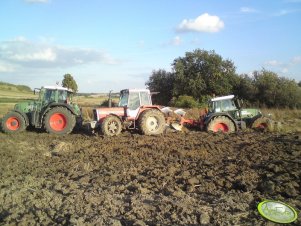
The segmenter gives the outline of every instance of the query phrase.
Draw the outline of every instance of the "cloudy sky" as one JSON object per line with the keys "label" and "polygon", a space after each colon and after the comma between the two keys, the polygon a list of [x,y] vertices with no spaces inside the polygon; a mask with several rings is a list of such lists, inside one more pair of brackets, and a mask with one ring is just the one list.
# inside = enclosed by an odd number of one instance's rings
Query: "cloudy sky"
{"label": "cloudy sky", "polygon": [[64,74],[69,73],[74,77],[78,84],[80,92],[105,92],[111,90],[118,91],[124,88],[143,88],[152,71],[159,69],[171,70],[171,64],[174,59],[198,48],[208,50],[213,50],[224,58],[232,60],[237,68],[237,73],[247,73],[264,68],[271,70],[285,77],[301,81],[301,0],[156,0],[0,0],[0,81],[27,85],[33,88],[45,85],[51,85],[62,80]]}

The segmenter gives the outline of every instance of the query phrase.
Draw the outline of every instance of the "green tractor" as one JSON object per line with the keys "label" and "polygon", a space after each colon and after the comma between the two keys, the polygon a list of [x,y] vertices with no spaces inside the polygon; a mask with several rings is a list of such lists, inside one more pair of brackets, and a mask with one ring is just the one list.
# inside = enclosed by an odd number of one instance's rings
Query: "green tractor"
{"label": "green tractor", "polygon": [[272,131],[274,126],[274,121],[267,117],[263,115],[259,109],[247,108],[242,108],[242,101],[234,97],[234,95],[227,96],[217,97],[210,100],[208,108],[208,112],[204,118],[203,123],[207,131],[218,132],[218,131],[227,132],[232,132],[249,128],[268,129],[266,130]]}
{"label": "green tractor", "polygon": [[[186,112],[182,111],[182,116],[179,124],[175,123],[171,124],[172,128],[177,130],[181,130],[183,125],[187,125],[191,127],[197,127],[203,130],[214,132],[220,132],[229,133],[248,128],[252,128],[264,130],[273,131],[275,123],[272,119],[263,115],[260,110],[256,109],[248,108],[242,108],[242,101],[238,99],[233,95],[212,98],[209,102],[208,106],[208,110],[200,112],[200,118],[196,120],[192,119],[185,119],[184,116]],[[177,110],[173,112],[177,113]]]}
{"label": "green tractor", "polygon": [[77,104],[72,103],[73,91],[64,87],[54,86],[45,86],[40,89],[35,89],[34,92],[39,91],[39,96],[38,100],[18,103],[15,105],[14,109],[7,113],[3,118],[1,123],[2,129],[5,133],[11,133],[22,132],[29,126],[36,128],[44,128],[48,133],[57,134],[61,135],[70,133],[74,128],[77,120],[81,118],[81,113],[80,109]]}

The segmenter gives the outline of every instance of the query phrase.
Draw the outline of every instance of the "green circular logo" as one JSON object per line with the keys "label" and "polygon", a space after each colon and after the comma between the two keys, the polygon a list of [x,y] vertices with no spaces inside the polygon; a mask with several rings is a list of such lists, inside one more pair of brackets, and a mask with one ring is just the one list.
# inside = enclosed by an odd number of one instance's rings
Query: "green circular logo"
{"label": "green circular logo", "polygon": [[271,221],[278,223],[289,223],[294,222],[297,218],[297,212],[290,206],[282,202],[269,200],[265,200],[265,201],[259,203],[257,207],[258,210],[261,215],[265,218]]}

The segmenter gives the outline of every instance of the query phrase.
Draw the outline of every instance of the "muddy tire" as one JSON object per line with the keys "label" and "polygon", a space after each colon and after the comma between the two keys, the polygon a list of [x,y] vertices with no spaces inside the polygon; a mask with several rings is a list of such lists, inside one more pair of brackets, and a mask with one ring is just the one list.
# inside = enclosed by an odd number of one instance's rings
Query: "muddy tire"
{"label": "muddy tire", "polygon": [[16,133],[24,131],[26,128],[26,124],[25,120],[21,114],[17,112],[12,112],[14,111],[7,113],[3,118],[1,124],[1,125],[3,132],[8,133]]}
{"label": "muddy tire", "polygon": [[224,116],[218,116],[214,118],[208,123],[207,130],[209,132],[216,132],[231,133],[236,131],[234,123],[228,118],[229,117]]}
{"label": "muddy tire", "polygon": [[111,115],[112,116],[107,116],[103,121],[101,125],[101,131],[103,135],[108,136],[116,136],[120,134],[122,129],[122,125],[121,121],[118,117]]}
{"label": "muddy tire", "polygon": [[48,133],[62,135],[71,133],[74,127],[76,122],[75,117],[68,109],[61,107],[57,107],[53,108],[47,112],[45,117],[44,118],[44,127]]}
{"label": "muddy tire", "polygon": [[144,135],[158,135],[163,133],[165,128],[165,119],[163,113],[158,110],[154,109],[151,109],[144,111],[139,118],[138,125],[139,123],[140,132]]}
{"label": "muddy tire", "polygon": [[270,119],[265,117],[261,117],[257,119],[253,122],[251,127],[254,129],[265,131],[269,131],[270,132],[274,131],[274,124],[273,120]]}

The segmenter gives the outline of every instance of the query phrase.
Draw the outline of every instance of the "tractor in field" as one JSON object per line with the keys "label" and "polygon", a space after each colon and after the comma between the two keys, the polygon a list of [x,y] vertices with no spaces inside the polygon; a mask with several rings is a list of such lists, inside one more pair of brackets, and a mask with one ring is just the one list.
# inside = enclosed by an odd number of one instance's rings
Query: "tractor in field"
{"label": "tractor in field", "polygon": [[118,107],[98,108],[93,109],[94,119],[96,121],[90,123],[90,127],[94,130],[98,129],[106,136],[116,136],[120,134],[123,129],[134,129],[140,131],[141,134],[148,135],[155,135],[162,134],[165,128],[166,124],[164,114],[160,110],[159,106],[152,105],[151,94],[149,90],[145,89],[125,89],[120,91],[120,95]]}
{"label": "tractor in field", "polygon": [[227,95],[229,96],[216,97],[211,99],[208,104],[208,109],[205,111],[203,111],[198,120],[189,119],[185,119],[183,114],[181,118],[180,123],[173,123],[172,127],[179,131],[183,125],[198,127],[203,130],[214,132],[220,132],[229,133],[248,128],[253,128],[266,129],[272,131],[274,127],[275,122],[269,118],[264,116],[263,115],[260,110],[251,108],[242,108],[242,101],[238,99],[233,95]]}
{"label": "tractor in field", "polygon": [[48,133],[57,134],[61,135],[70,133],[75,126],[77,118],[81,118],[81,112],[79,108],[76,104],[72,103],[72,98],[73,94],[72,90],[63,87],[55,86],[45,86],[40,89],[34,89],[36,94],[36,90],[40,91],[39,92],[39,97],[37,100],[18,103],[15,105],[14,109],[7,113],[3,118],[1,124],[3,131],[7,133],[14,133],[23,131],[29,126],[36,128],[44,128]]}

